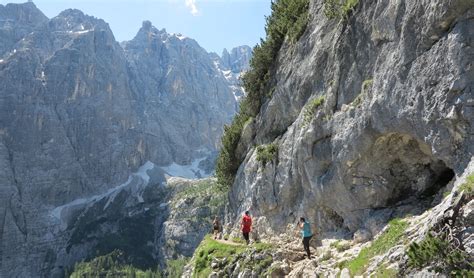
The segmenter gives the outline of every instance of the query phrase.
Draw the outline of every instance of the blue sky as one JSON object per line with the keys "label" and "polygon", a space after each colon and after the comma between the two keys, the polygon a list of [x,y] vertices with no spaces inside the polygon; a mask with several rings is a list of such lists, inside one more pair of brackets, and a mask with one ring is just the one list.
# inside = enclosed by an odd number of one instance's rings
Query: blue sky
{"label": "blue sky", "polygon": [[[159,29],[165,28],[169,33],[179,33],[197,40],[199,44],[208,51],[213,51],[221,54],[224,47],[229,49],[236,46],[246,44],[253,47],[264,34],[265,16],[270,14],[270,0],[94,0],[35,0],[34,2],[38,8],[42,10],[45,15],[51,18],[68,8],[77,8],[89,15],[104,19],[111,26],[117,41],[129,40],[133,38],[144,20],[149,20]],[[7,0],[0,0],[0,4],[4,5],[12,2],[19,3],[27,1]]]}

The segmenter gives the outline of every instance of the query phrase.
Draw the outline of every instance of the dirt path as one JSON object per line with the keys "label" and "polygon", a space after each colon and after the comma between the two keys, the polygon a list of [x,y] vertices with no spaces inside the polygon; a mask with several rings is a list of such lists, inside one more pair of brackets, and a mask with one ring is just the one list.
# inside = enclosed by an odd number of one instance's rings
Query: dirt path
{"label": "dirt path", "polygon": [[243,244],[237,243],[230,240],[216,239],[212,239],[220,243],[234,246],[244,246]]}

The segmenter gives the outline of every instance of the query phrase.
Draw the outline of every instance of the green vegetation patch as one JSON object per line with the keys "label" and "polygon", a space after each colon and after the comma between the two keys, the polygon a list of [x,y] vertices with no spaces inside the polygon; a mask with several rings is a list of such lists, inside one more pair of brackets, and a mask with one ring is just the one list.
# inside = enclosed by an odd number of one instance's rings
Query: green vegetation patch
{"label": "green vegetation patch", "polygon": [[474,277],[474,263],[470,263],[468,254],[464,251],[451,245],[448,241],[440,237],[436,237],[429,234],[420,242],[418,243],[415,242],[411,244],[406,252],[409,258],[408,262],[410,267],[420,269],[428,265],[436,265],[435,271],[452,275],[458,277]]}
{"label": "green vegetation patch", "polygon": [[243,158],[239,158],[236,153],[236,149],[240,139],[242,131],[247,121],[252,117],[256,116],[265,100],[270,97],[275,88],[271,84],[271,71],[275,69],[278,53],[284,41],[287,36],[291,43],[296,42],[305,31],[309,17],[309,0],[276,0],[271,3],[272,14],[266,18],[266,38],[254,47],[249,69],[242,78],[242,84],[248,95],[241,102],[239,111],[230,125],[224,127],[224,133],[221,140],[222,144],[221,150],[218,157],[216,167],[216,176],[222,189],[228,189],[233,182],[235,174]]}
{"label": "green vegetation patch", "polygon": [[239,237],[232,237],[231,240],[232,242],[242,244],[246,244],[246,241],[243,239]]}
{"label": "green vegetation patch", "polygon": [[337,241],[330,244],[330,247],[335,248],[338,252],[342,252],[347,250],[350,249],[351,246],[349,242],[345,242]]}
{"label": "green vegetation patch", "polygon": [[274,143],[270,143],[272,144],[265,145],[261,145],[256,148],[257,152],[257,156],[256,159],[264,165],[268,162],[272,161],[276,156],[278,152],[278,146]]}
{"label": "green vegetation patch", "polygon": [[367,92],[372,85],[373,83],[373,79],[370,79],[366,80],[362,83],[361,90],[358,96],[352,101],[351,106],[358,107],[362,102],[367,93]]}
{"label": "green vegetation patch", "polygon": [[138,269],[130,265],[126,264],[123,252],[118,250],[116,250],[106,255],[97,257],[88,262],[82,262],[75,265],[73,273],[69,277],[73,278],[94,277],[125,277],[148,278],[159,278],[163,276],[159,270],[144,270]]}
{"label": "green vegetation patch", "polygon": [[303,113],[303,120],[304,124],[308,124],[314,116],[318,108],[324,103],[325,98],[324,96],[320,96],[311,100],[305,105]]}
{"label": "green vegetation patch", "polygon": [[261,242],[256,243],[252,244],[252,247],[256,249],[258,251],[256,252],[261,252],[265,250],[271,250],[275,248],[273,244]]}
{"label": "green vegetation patch", "polygon": [[[248,246],[244,245],[226,244],[213,240],[208,234],[196,250],[194,256],[194,270],[193,277],[208,277],[212,271],[211,264],[214,261],[219,262],[219,269],[225,269],[228,265],[233,264],[239,261],[241,269],[245,269],[254,270],[258,273],[263,273],[268,270],[273,261],[271,254],[274,247],[273,245],[266,243],[254,243]],[[256,254],[260,254],[260,259],[252,259]]]}
{"label": "green vegetation patch", "polygon": [[184,271],[184,267],[185,267],[188,261],[188,259],[186,258],[179,258],[181,259],[169,260],[167,262],[166,277],[173,278],[177,278],[181,277]]}
{"label": "green vegetation patch", "polygon": [[459,191],[461,191],[465,193],[468,197],[470,197],[474,196],[474,173],[471,174],[466,177],[466,182],[459,186]]}
{"label": "green vegetation patch", "polygon": [[179,199],[181,199],[187,197],[202,197],[209,196],[215,194],[216,190],[218,187],[218,185],[216,181],[211,179],[207,179],[199,181],[197,183],[189,186],[183,187],[183,189],[176,193],[174,197],[174,198]]}
{"label": "green vegetation patch", "polygon": [[377,268],[375,273],[375,277],[380,278],[394,278],[398,277],[398,271],[395,269],[389,268],[388,269],[386,264],[382,264]]}
{"label": "green vegetation patch", "polygon": [[366,269],[371,259],[376,256],[384,253],[397,244],[402,238],[405,230],[408,226],[408,223],[406,221],[399,219],[394,219],[389,222],[389,227],[369,246],[361,250],[357,257],[343,264],[345,268],[346,266],[350,271],[352,275],[361,275]]}
{"label": "green vegetation patch", "polygon": [[447,198],[449,196],[451,192],[450,191],[446,191],[444,192],[443,193],[443,198]]}
{"label": "green vegetation patch", "polygon": [[251,117],[247,111],[247,101],[245,98],[241,103],[239,113],[234,118],[231,125],[224,125],[224,132],[221,141],[222,146],[219,153],[216,164],[216,176],[218,180],[219,187],[222,191],[226,191],[228,187],[232,184],[236,172],[242,161],[237,157],[236,150],[241,137],[241,134],[245,125],[247,124]]}
{"label": "green vegetation patch", "polygon": [[244,268],[248,268],[249,269],[254,270],[258,273],[262,273],[265,270],[271,265],[273,261],[273,257],[269,255],[268,255],[263,258],[263,259],[253,262],[249,263],[251,264],[243,265]]}
{"label": "green vegetation patch", "polygon": [[208,235],[204,239],[196,250],[195,253],[195,260],[194,265],[195,267],[193,277],[207,277],[211,272],[211,263],[213,258],[221,259],[226,258],[230,260],[234,257],[244,252],[246,248],[245,246],[225,244],[219,242],[214,240]]}
{"label": "green vegetation patch", "polygon": [[266,30],[267,36],[267,40],[271,41],[275,44],[276,48],[279,48],[287,35],[291,42],[296,42],[306,29],[308,18],[309,0],[278,0],[272,2],[271,6],[272,12],[271,16],[267,18]]}
{"label": "green vegetation patch", "polygon": [[360,0],[324,0],[324,12],[327,18],[330,19],[347,19],[351,11],[353,11],[357,5],[359,1]]}
{"label": "green vegetation patch", "polygon": [[364,80],[361,87],[361,92],[365,93],[373,84],[373,79],[366,79],[368,80]]}
{"label": "green vegetation patch", "polygon": [[[206,179],[197,182],[196,184],[191,184],[182,188],[178,191],[176,193],[171,201],[173,203],[177,203],[178,200],[186,198],[199,198],[198,201],[194,201],[196,207],[209,207],[212,215],[219,215],[224,207],[226,199],[226,194],[220,190],[220,187],[216,180],[210,179]],[[200,219],[190,219],[192,220],[201,221]]]}

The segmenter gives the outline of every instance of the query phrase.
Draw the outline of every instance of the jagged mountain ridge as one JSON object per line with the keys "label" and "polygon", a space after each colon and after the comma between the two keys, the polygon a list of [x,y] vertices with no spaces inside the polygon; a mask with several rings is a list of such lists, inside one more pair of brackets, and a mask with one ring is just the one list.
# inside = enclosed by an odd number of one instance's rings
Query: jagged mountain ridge
{"label": "jagged mountain ridge", "polygon": [[[100,242],[101,233],[109,234],[132,213],[137,221],[155,219],[156,212],[160,215],[150,227],[151,231],[141,244],[160,243],[158,232],[166,216],[166,208],[154,203],[164,194],[158,188],[166,184],[164,174],[190,177],[208,176],[213,170],[213,163],[223,125],[230,121],[237,108],[237,103],[230,84],[209,54],[192,39],[158,30],[146,21],[134,39],[121,45],[116,41],[107,23],[71,8],[48,20],[32,3],[0,5],[0,166],[0,277],[61,276],[66,268],[90,255]],[[144,256],[163,263],[163,252],[149,249]],[[94,234],[92,238],[78,238],[77,234],[85,227],[80,225],[85,222]],[[113,214],[109,222],[96,221],[87,217],[101,217]],[[128,203],[121,211],[114,209],[114,201]],[[142,195],[143,190],[158,190],[157,194],[150,193],[151,201]],[[152,214],[147,209],[150,202],[158,207]],[[145,179],[147,171],[153,171],[153,178]],[[183,248],[187,250],[197,243],[190,242]],[[136,192],[127,197],[127,192]]]}
{"label": "jagged mountain ridge", "polygon": [[2,18],[0,30],[0,35],[2,38],[2,42],[0,50],[0,55],[3,55],[7,51],[11,49],[11,47],[25,36],[33,31],[38,29],[41,25],[47,22],[48,18],[31,3],[28,3],[23,6],[13,5],[5,5],[7,6],[0,5],[0,18]]}
{"label": "jagged mountain ridge", "polygon": [[241,76],[248,70],[250,62],[252,55],[252,49],[248,46],[240,46],[232,49],[230,55],[227,50],[228,49],[224,49],[222,55],[220,56],[215,53],[211,53],[211,56],[214,61],[215,66],[220,69],[229,83],[231,84],[230,87],[234,95],[237,100],[241,100],[245,96],[245,92],[241,84]]}

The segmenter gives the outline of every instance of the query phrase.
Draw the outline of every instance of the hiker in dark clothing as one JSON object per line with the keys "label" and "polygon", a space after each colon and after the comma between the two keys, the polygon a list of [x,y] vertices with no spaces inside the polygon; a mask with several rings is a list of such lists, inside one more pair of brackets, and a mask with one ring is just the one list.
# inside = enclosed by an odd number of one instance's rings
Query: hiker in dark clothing
{"label": "hiker in dark clothing", "polygon": [[252,220],[250,216],[249,211],[246,211],[242,219],[241,224],[241,228],[243,235],[243,236],[246,241],[247,245],[248,245],[250,241],[249,238],[249,234],[251,230]]}
{"label": "hiker in dark clothing", "polygon": [[214,239],[218,239],[220,231],[220,223],[218,217],[219,216],[215,216],[213,223],[213,231]]}
{"label": "hiker in dark clothing", "polygon": [[301,232],[304,249],[306,252],[309,260],[311,257],[310,248],[309,243],[312,237],[311,226],[310,228],[310,223],[306,221],[304,217],[301,217],[299,223],[299,227]]}

